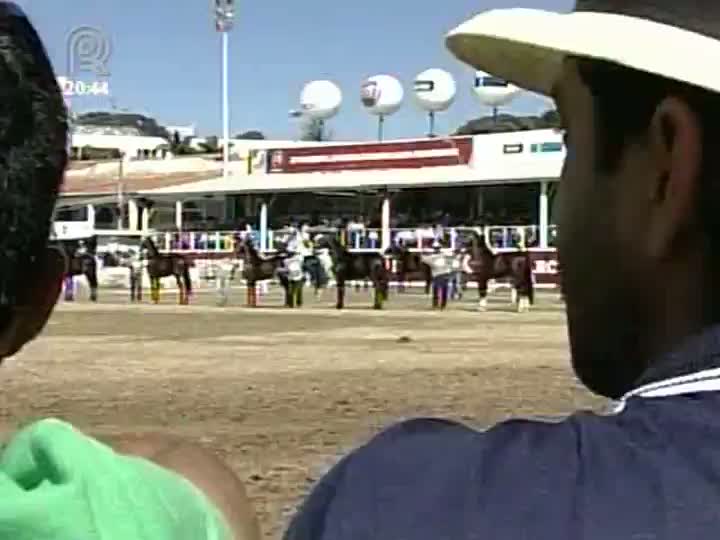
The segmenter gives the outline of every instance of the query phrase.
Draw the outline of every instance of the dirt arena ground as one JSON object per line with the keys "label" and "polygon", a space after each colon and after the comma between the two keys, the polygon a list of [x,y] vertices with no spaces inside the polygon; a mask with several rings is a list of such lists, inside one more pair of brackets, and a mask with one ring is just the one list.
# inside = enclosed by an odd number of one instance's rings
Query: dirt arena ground
{"label": "dirt arena ground", "polygon": [[277,538],[301,497],[336,457],[396,420],[416,416],[444,416],[482,427],[510,416],[559,415],[580,408],[604,407],[576,383],[569,368],[563,309],[556,294],[542,293],[532,313],[519,315],[509,310],[507,292],[495,292],[488,313],[477,313],[471,300],[455,304],[446,314],[428,311],[428,299],[418,293],[393,294],[385,312],[371,311],[367,292],[352,293],[347,311],[335,312],[330,297],[299,310],[270,309],[280,303],[276,293],[262,300],[269,308],[253,310],[241,309],[242,292],[237,289],[231,306],[218,309],[211,294],[199,294],[191,307],[174,306],[175,294],[166,291],[161,306],[129,306],[124,294],[102,291],[101,303],[61,303],[41,338],[2,368],[2,426],[6,432],[37,418],[57,415],[95,434],[132,431],[161,431],[204,442],[224,456],[247,483],[259,513],[264,535]]}

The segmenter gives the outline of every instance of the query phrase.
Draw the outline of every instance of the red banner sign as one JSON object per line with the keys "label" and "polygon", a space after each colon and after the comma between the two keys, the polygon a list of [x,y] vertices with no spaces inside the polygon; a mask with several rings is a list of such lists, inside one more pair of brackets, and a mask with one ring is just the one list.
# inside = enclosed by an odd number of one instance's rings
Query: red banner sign
{"label": "red banner sign", "polygon": [[468,165],[472,155],[473,141],[472,137],[454,137],[395,142],[323,146],[279,149],[269,150],[268,173],[302,173],[352,170],[397,169],[460,165]]}

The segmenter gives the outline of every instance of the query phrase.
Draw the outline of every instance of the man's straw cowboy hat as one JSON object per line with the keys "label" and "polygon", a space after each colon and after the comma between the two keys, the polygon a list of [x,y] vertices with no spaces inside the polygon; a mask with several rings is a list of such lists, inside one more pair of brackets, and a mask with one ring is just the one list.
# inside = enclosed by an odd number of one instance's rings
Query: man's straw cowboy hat
{"label": "man's straw cowboy hat", "polygon": [[486,11],[463,23],[448,34],[446,42],[451,52],[465,63],[540,94],[550,95],[558,78],[564,57],[571,56],[601,59],[720,93],[720,2],[707,0],[579,0],[574,12],[561,13],[532,9],[505,9]]}

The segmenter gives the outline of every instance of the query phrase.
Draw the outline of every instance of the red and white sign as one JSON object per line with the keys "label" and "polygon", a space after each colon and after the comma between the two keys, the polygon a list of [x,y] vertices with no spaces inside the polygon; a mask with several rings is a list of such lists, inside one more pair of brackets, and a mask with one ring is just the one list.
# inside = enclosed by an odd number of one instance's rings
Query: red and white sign
{"label": "red and white sign", "polygon": [[536,283],[539,284],[560,286],[560,281],[559,263],[557,256],[557,251],[554,249],[540,250],[542,249],[530,249],[530,256],[533,263],[533,275]]}
{"label": "red and white sign", "polygon": [[472,155],[473,142],[472,137],[452,137],[396,142],[290,148],[271,150],[268,169],[268,173],[300,173],[357,170],[402,169],[439,166],[468,165]]}

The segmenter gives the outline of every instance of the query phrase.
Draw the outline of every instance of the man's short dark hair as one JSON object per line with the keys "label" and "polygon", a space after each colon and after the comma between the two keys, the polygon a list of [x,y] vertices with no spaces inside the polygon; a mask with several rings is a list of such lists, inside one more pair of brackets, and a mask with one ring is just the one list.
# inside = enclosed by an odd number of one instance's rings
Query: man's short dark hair
{"label": "man's short dark hair", "polygon": [[68,128],[65,106],[49,58],[39,37],[29,20],[12,4],[0,2],[0,325],[7,319],[23,288],[29,285],[26,278],[39,257],[43,255],[47,245],[53,211],[67,162],[67,146]]}
{"label": "man's short dark hair", "polygon": [[672,96],[682,99],[698,117],[702,131],[702,174],[698,205],[701,233],[707,238],[711,261],[715,268],[720,269],[720,94],[697,87],[609,62],[591,59],[576,58],[580,76],[592,95],[595,121],[595,141],[596,167],[600,172],[611,173],[617,168],[628,145],[640,141],[647,132],[655,110],[664,98]]}

